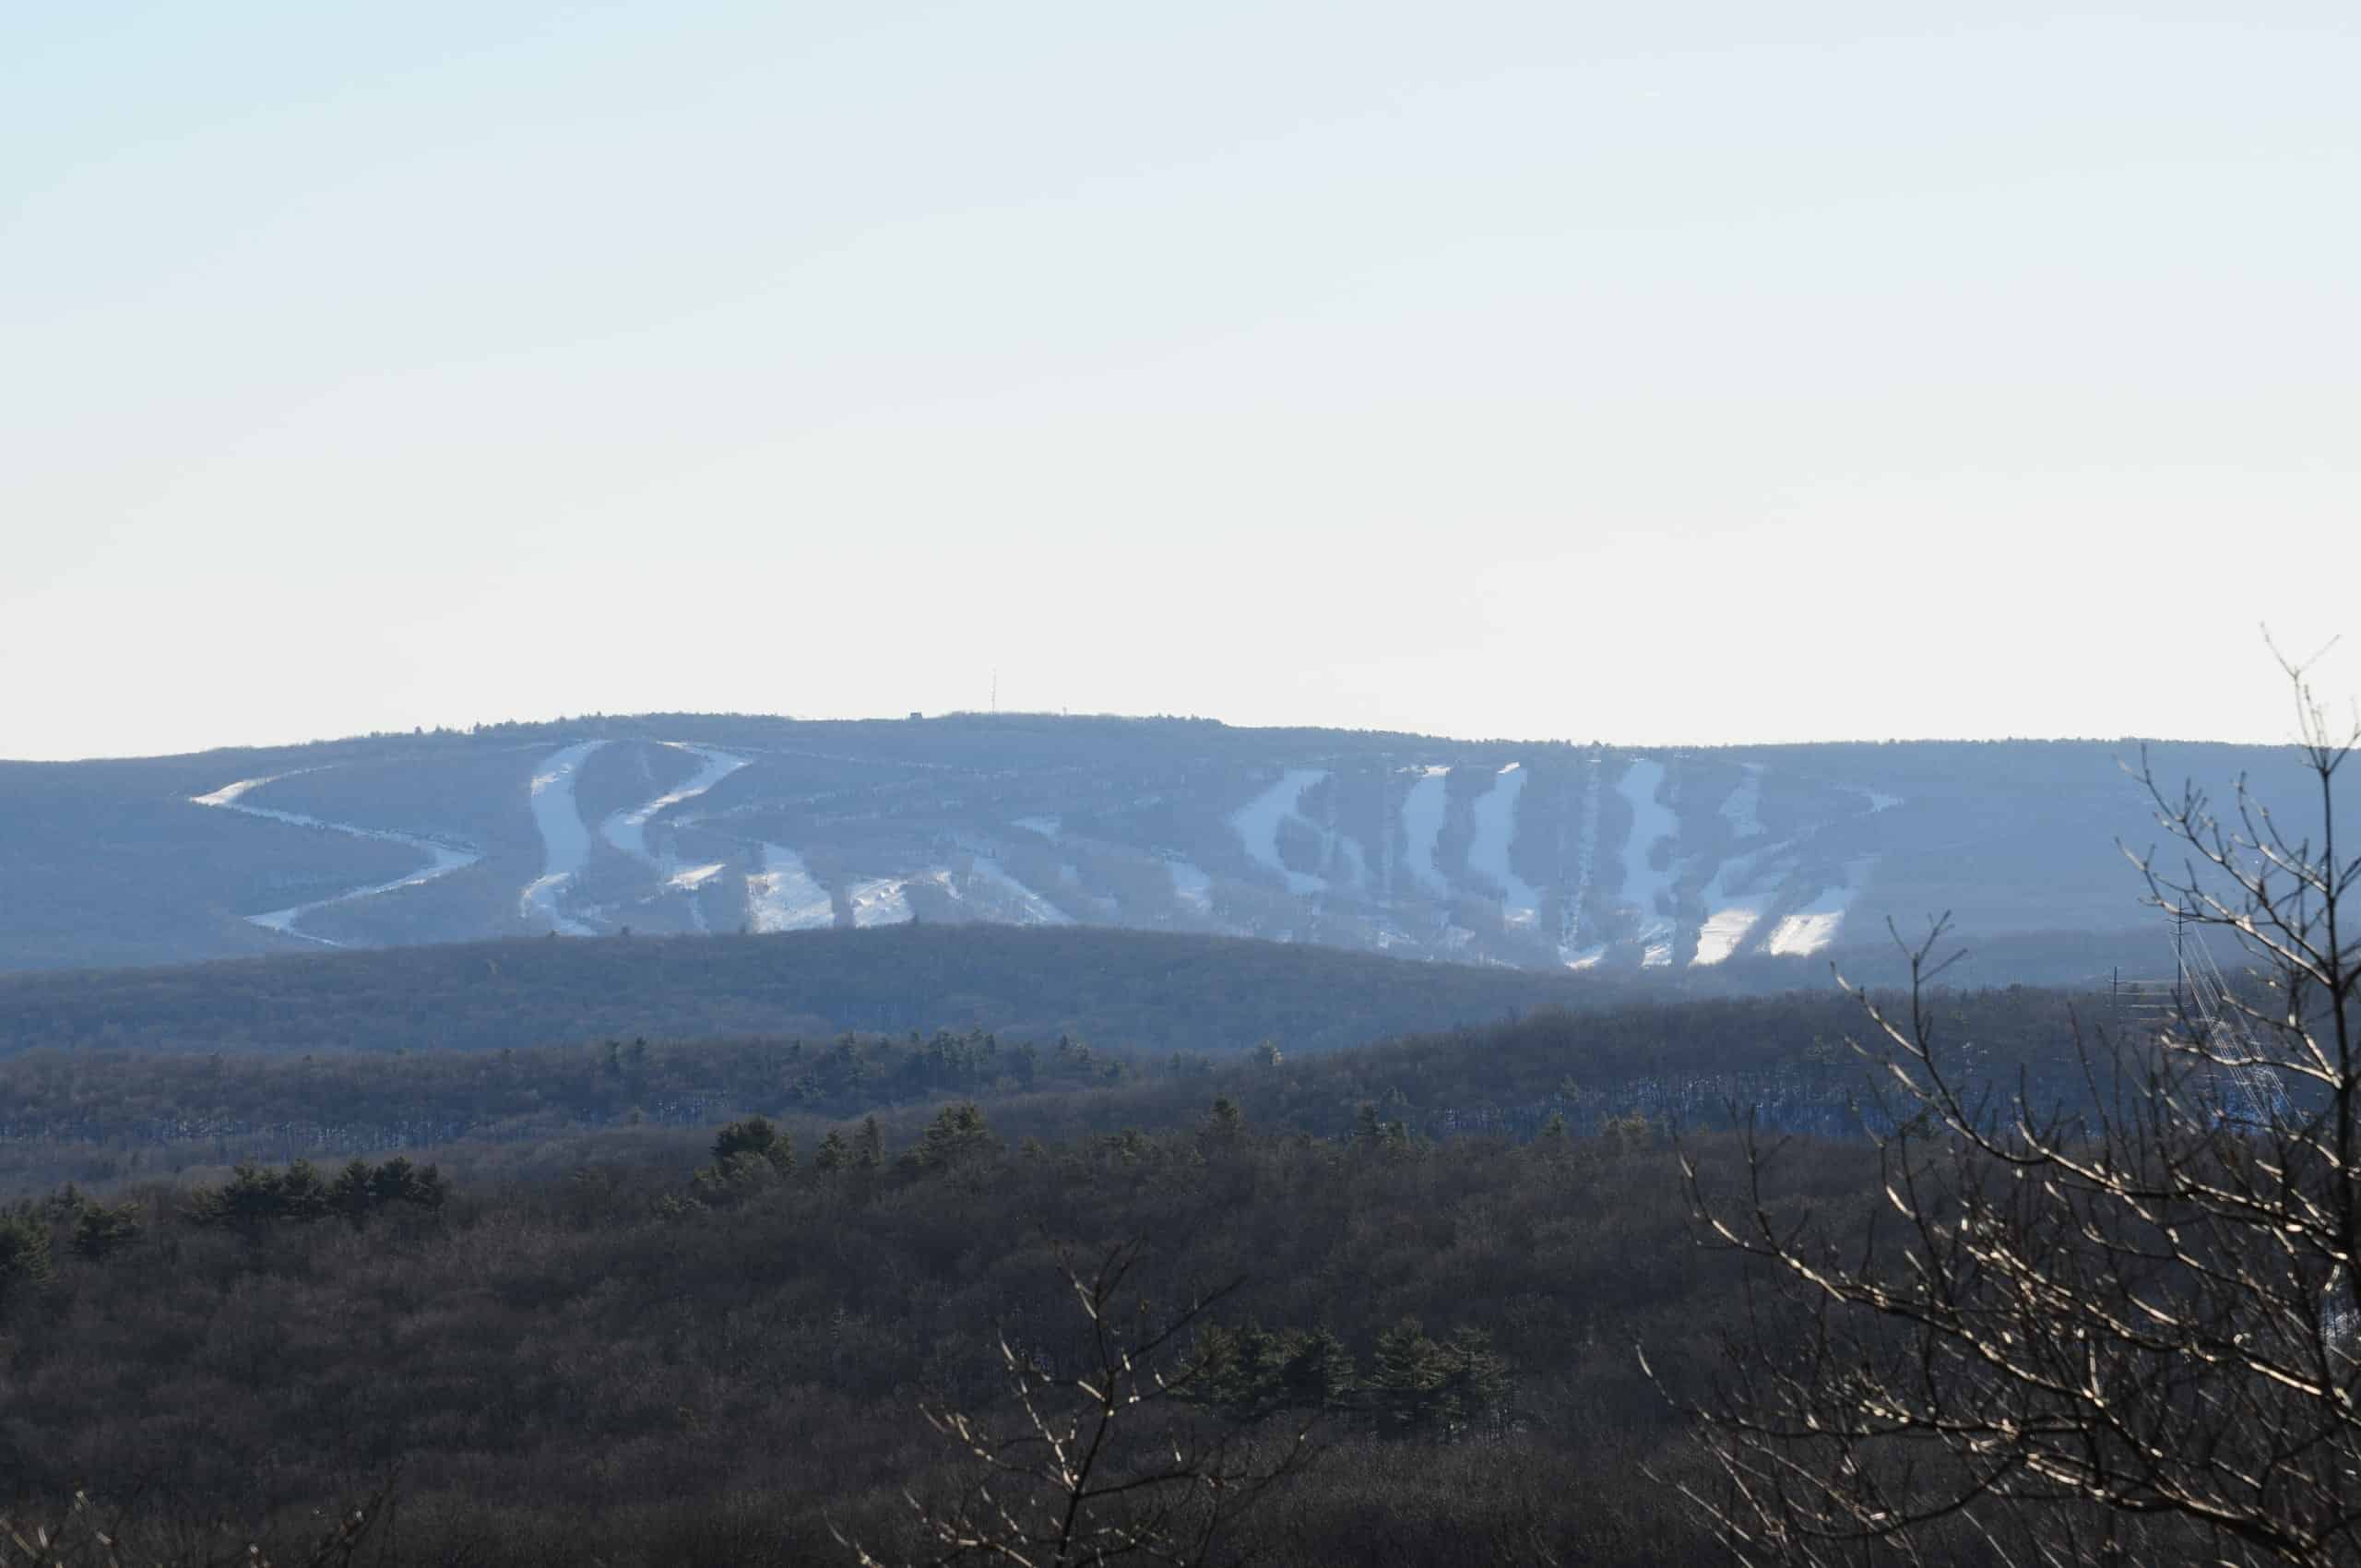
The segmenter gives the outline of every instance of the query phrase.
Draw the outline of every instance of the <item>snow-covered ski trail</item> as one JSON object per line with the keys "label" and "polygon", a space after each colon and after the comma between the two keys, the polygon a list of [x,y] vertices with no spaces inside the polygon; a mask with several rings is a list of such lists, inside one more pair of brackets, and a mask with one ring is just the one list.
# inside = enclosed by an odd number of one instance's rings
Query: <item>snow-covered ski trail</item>
{"label": "snow-covered ski trail", "polygon": [[396,844],[427,855],[428,864],[400,878],[351,888],[328,897],[243,918],[250,923],[293,938],[334,947],[343,944],[297,930],[299,920],[318,909],[428,883],[478,862],[481,852],[460,845],[395,831],[327,821],[306,814],[243,803],[243,796],[292,773],[238,780],[215,790],[188,798],[194,804],[294,826]]}
{"label": "snow-covered ski trail", "polygon": [[658,743],[695,755],[704,765],[694,776],[676,788],[636,807],[611,814],[600,826],[601,835],[619,850],[670,875],[675,868],[647,849],[645,829],[654,817],[671,807],[703,795],[721,780],[749,764],[745,757],[709,747],[684,742],[666,742]]}
{"label": "snow-covered ski trail", "polygon": [[1660,904],[1670,897],[1675,878],[1672,870],[1658,871],[1651,864],[1655,845],[1677,838],[1679,825],[1676,814],[1656,799],[1667,773],[1664,765],[1650,758],[1634,759],[1618,787],[1631,812],[1633,825],[1624,846],[1621,901],[1638,911],[1640,922],[1637,940],[1642,944],[1643,968],[1660,968],[1670,964],[1676,925],[1663,910]]}
{"label": "snow-covered ski trail", "polygon": [[747,877],[749,924],[758,933],[829,928],[835,923],[834,901],[827,889],[813,876],[799,853],[784,846],[766,842],[761,845],[765,870]]}
{"label": "snow-covered ski trail", "polygon": [[1006,912],[1014,913],[1015,924],[1059,926],[1074,924],[1074,919],[1011,873],[994,859],[978,854],[971,861],[973,877],[998,894]]}
{"label": "snow-covered ski trail", "polygon": [[596,739],[567,746],[545,758],[532,776],[529,787],[531,809],[545,849],[544,874],[525,887],[519,897],[519,918],[545,922],[549,930],[566,935],[594,935],[593,929],[564,915],[559,898],[587,862],[591,840],[575,800],[575,775],[587,757],[609,742]]}
{"label": "snow-covered ski trail", "polygon": [[1297,808],[1303,794],[1330,777],[1326,770],[1289,768],[1279,780],[1231,815],[1230,822],[1249,857],[1281,878],[1291,893],[1302,895],[1324,892],[1329,885],[1324,877],[1291,870],[1284,864],[1276,845],[1281,824],[1292,819],[1302,823],[1323,837],[1323,849],[1330,836],[1300,815]]}
{"label": "snow-covered ski trail", "polygon": [[855,884],[847,894],[852,909],[854,925],[858,928],[906,923],[913,920],[913,912],[907,897],[908,878],[877,878]]}
{"label": "snow-covered ski trail", "polygon": [[1477,800],[1472,810],[1476,832],[1468,852],[1469,867],[1502,890],[1504,918],[1511,927],[1531,926],[1538,916],[1539,892],[1522,880],[1511,867],[1509,850],[1514,834],[1516,806],[1529,775],[1515,762],[1500,770],[1491,788]]}
{"label": "snow-covered ski trail", "polygon": [[1864,888],[1877,856],[1865,856],[1847,861],[1844,882],[1821,888],[1809,903],[1782,918],[1764,943],[1764,951],[1774,956],[1809,956],[1820,952],[1834,940],[1853,902]]}
{"label": "snow-covered ski trail", "polygon": [[1451,769],[1446,766],[1426,766],[1417,782],[1406,792],[1401,810],[1406,843],[1406,865],[1412,879],[1421,889],[1439,897],[1448,895],[1448,883],[1435,864],[1434,851],[1446,820],[1446,781]]}

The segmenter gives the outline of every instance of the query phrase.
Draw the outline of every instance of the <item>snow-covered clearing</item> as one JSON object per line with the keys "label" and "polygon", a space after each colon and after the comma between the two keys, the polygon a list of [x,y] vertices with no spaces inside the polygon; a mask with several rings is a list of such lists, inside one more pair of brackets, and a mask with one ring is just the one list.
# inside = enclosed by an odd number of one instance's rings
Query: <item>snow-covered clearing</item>
{"label": "snow-covered clearing", "polygon": [[1764,951],[1774,956],[1810,956],[1833,943],[1851,905],[1865,885],[1875,857],[1864,857],[1848,862],[1845,882],[1821,890],[1812,902],[1783,918],[1764,943]]}
{"label": "snow-covered clearing", "polygon": [[[1696,966],[1712,966],[1727,960],[1746,940],[1777,896],[1775,885],[1765,885],[1756,870],[1785,844],[1723,861],[1701,895],[1706,912],[1691,963]],[[1777,869],[1783,874],[1788,862],[1781,862]]]}
{"label": "snow-covered clearing", "polygon": [[1061,840],[1062,833],[1062,818],[1056,815],[1037,815],[1016,819],[1013,826],[1037,834],[1054,844]]}
{"label": "snow-covered clearing", "polygon": [[1584,802],[1577,841],[1577,866],[1572,894],[1564,905],[1559,942],[1560,958],[1570,968],[1588,968],[1596,963],[1604,949],[1577,949],[1595,869],[1602,795],[1599,785],[1600,759],[1596,754],[1588,760],[1584,788]]}
{"label": "snow-covered clearing", "polygon": [[663,744],[698,757],[704,766],[689,779],[670,791],[630,810],[611,814],[601,825],[600,833],[616,849],[644,863],[670,873],[670,865],[649,852],[644,833],[650,820],[670,807],[704,794],[728,776],[747,765],[749,759],[708,747],[667,741]]}
{"label": "snow-covered clearing", "polygon": [[1474,805],[1475,836],[1469,850],[1469,867],[1503,890],[1503,914],[1510,927],[1529,926],[1537,919],[1539,892],[1520,879],[1510,865],[1509,849],[1515,825],[1515,808],[1529,776],[1520,764],[1513,763],[1500,770],[1493,785]]}
{"label": "snow-covered clearing", "polygon": [[1561,958],[1565,968],[1575,970],[1584,970],[1596,967],[1603,959],[1607,951],[1606,944],[1599,944],[1577,951],[1561,951]]}
{"label": "snow-covered clearing", "polygon": [[1308,894],[1324,891],[1328,885],[1324,878],[1287,869],[1278,853],[1277,837],[1282,823],[1291,818],[1304,822],[1325,840],[1329,835],[1299,815],[1296,809],[1303,793],[1331,777],[1325,770],[1289,769],[1279,781],[1233,814],[1230,820],[1251,859],[1281,876],[1291,893]]}
{"label": "snow-covered clearing", "polygon": [[789,848],[766,842],[762,845],[764,871],[747,877],[749,922],[754,932],[770,932],[828,928],[835,922],[833,901],[826,888],[813,876],[800,854]]}
{"label": "snow-covered clearing", "polygon": [[994,860],[978,855],[972,861],[973,875],[994,890],[1007,913],[1014,916],[1014,923],[1036,925],[1073,925],[1073,919],[1010,873]]}
{"label": "snow-covered clearing", "polygon": [[429,883],[476,863],[482,857],[477,850],[414,835],[323,820],[310,815],[244,804],[243,796],[291,773],[236,781],[206,794],[190,797],[191,803],[293,826],[396,844],[428,856],[427,865],[397,879],[355,887],[322,899],[244,918],[249,923],[289,936],[326,945],[341,944],[295,929],[298,920],[314,910]]}
{"label": "snow-covered clearing", "polygon": [[1869,804],[1869,814],[1878,814],[1904,803],[1904,797],[1858,787],[1852,787],[1855,792],[1862,796]]}
{"label": "snow-covered clearing", "polygon": [[714,862],[706,864],[682,868],[675,871],[668,877],[666,885],[672,890],[694,893],[726,870],[724,862]]}
{"label": "snow-covered clearing", "polygon": [[1173,885],[1175,897],[1181,906],[1194,913],[1210,918],[1212,911],[1211,878],[1207,873],[1186,860],[1173,860],[1167,862]]}
{"label": "snow-covered clearing", "polygon": [[1448,894],[1448,885],[1434,862],[1435,848],[1445,823],[1448,766],[1430,766],[1404,797],[1402,814],[1406,844],[1406,863],[1415,880],[1435,894]]}
{"label": "snow-covered clearing", "polygon": [[1744,764],[1744,777],[1720,806],[1719,813],[1731,826],[1733,836],[1741,839],[1760,836],[1764,830],[1759,816],[1763,766],[1759,764]]}
{"label": "snow-covered clearing", "polygon": [[1663,764],[1645,758],[1634,760],[1617,788],[1632,812],[1632,826],[1623,850],[1624,873],[1620,901],[1637,910],[1641,922],[1638,939],[1648,946],[1643,963],[1653,968],[1669,962],[1669,945],[1664,945],[1661,961],[1655,955],[1672,932],[1672,921],[1660,909],[1659,900],[1670,895],[1675,878],[1671,869],[1655,870],[1651,863],[1655,845],[1677,837],[1678,815],[1655,798],[1667,774]]}
{"label": "snow-covered clearing", "polygon": [[1761,920],[1763,911],[1761,899],[1726,902],[1717,909],[1710,907],[1699,934],[1696,952],[1691,961],[1695,966],[1712,966],[1722,962],[1731,956]]}
{"label": "snow-covered clearing", "polygon": [[519,918],[546,922],[550,930],[564,935],[593,935],[592,928],[565,916],[560,905],[561,897],[587,861],[591,839],[575,801],[575,778],[585,759],[609,742],[593,739],[568,746],[546,757],[533,775],[529,787],[530,805],[545,850],[543,875],[523,888],[519,900]]}
{"label": "snow-covered clearing", "polygon": [[878,878],[856,884],[848,891],[855,927],[863,928],[908,922],[914,916],[907,896],[908,878]]}

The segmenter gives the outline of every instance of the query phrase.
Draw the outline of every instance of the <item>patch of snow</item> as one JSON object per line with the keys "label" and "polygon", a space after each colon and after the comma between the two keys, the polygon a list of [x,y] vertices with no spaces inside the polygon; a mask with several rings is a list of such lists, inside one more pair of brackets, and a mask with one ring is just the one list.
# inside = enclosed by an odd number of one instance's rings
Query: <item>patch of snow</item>
{"label": "patch of snow", "polygon": [[1183,860],[1174,860],[1167,862],[1172,879],[1176,899],[1184,909],[1209,918],[1212,913],[1211,881],[1209,874],[1191,862]]}
{"label": "patch of snow", "polygon": [[907,897],[908,879],[878,878],[857,884],[848,890],[855,927],[863,928],[909,922],[914,917]]}
{"label": "patch of snow", "polygon": [[1538,917],[1539,893],[1517,876],[1509,863],[1509,847],[1514,830],[1514,810],[1529,775],[1515,762],[1501,769],[1492,787],[1474,803],[1475,837],[1469,850],[1469,866],[1503,891],[1503,914],[1510,927],[1531,926]]}
{"label": "patch of snow", "polygon": [[587,861],[591,839],[575,801],[575,778],[585,759],[609,742],[591,739],[562,749],[544,759],[529,783],[530,806],[545,849],[544,874],[525,887],[519,897],[520,919],[546,921],[551,930],[564,935],[591,935],[593,928],[567,917],[561,908],[561,896]]}
{"label": "patch of snow", "polygon": [[1672,870],[1655,870],[1650,863],[1655,845],[1677,837],[1678,815],[1655,798],[1667,774],[1663,764],[1645,758],[1634,760],[1617,788],[1632,811],[1632,827],[1623,850],[1624,873],[1620,901],[1637,910],[1642,921],[1638,938],[1652,950],[1669,935],[1673,923],[1660,909],[1659,899],[1669,895],[1675,879]]}
{"label": "patch of snow", "polygon": [[1855,791],[1860,794],[1869,802],[1869,814],[1878,814],[1903,803],[1904,797],[1865,789],[1858,789]]}
{"label": "patch of snow", "polygon": [[1845,882],[1821,890],[1810,904],[1782,918],[1764,944],[1764,951],[1774,956],[1810,956],[1832,944],[1850,906],[1864,885],[1875,857],[1867,857],[1849,862]]}
{"label": "patch of snow", "polygon": [[1366,862],[1357,842],[1350,837],[1340,835],[1335,843],[1337,863],[1342,873],[1342,878],[1349,886],[1366,886],[1369,882]]}
{"label": "patch of snow", "polygon": [[644,832],[650,820],[669,808],[706,793],[724,778],[748,764],[746,758],[712,748],[682,742],[668,742],[660,743],[698,757],[704,765],[695,775],[671,790],[631,810],[613,813],[601,824],[600,833],[618,849],[638,861],[669,873],[670,866],[648,852]]}
{"label": "patch of snow", "polygon": [[1062,820],[1061,816],[1051,815],[1044,816],[1037,815],[1016,819],[1013,826],[1035,833],[1053,843],[1061,842],[1062,831]]}
{"label": "patch of snow", "polygon": [[[234,806],[245,793],[280,779],[314,770],[303,769],[285,773],[235,781],[213,791],[190,798],[191,803],[212,808],[221,808]],[[248,814],[279,818],[286,814],[257,808],[244,808]]]}
{"label": "patch of snow", "polygon": [[1447,817],[1446,782],[1450,767],[1430,765],[1406,794],[1401,808],[1406,844],[1406,862],[1414,879],[1437,895],[1448,895],[1448,884],[1434,863],[1434,851]]}
{"label": "patch of snow", "polygon": [[1703,926],[1698,927],[1698,956],[1691,959],[1691,964],[1720,964],[1733,953],[1763,917],[1761,906],[1739,902],[1707,911]]}
{"label": "patch of snow", "polygon": [[[1766,885],[1757,871],[1787,847],[1786,841],[1722,862],[1702,894],[1706,913],[1691,964],[1709,967],[1726,961],[1743,944],[1775,898],[1776,885]],[[1793,862],[1780,861],[1773,868],[1782,874]]]}
{"label": "patch of snow", "polygon": [[683,892],[694,892],[721,873],[725,868],[724,862],[715,862],[705,865],[682,868],[674,872],[666,881],[669,889]]}
{"label": "patch of snow", "polygon": [[749,923],[756,933],[827,928],[835,924],[834,904],[826,888],[813,876],[799,853],[783,846],[763,843],[764,872],[747,876]]}
{"label": "patch of snow", "polygon": [[1672,944],[1668,941],[1652,942],[1644,947],[1643,955],[1643,967],[1647,968],[1667,968],[1670,966],[1672,957]]}
{"label": "patch of snow", "polygon": [[[1601,759],[1594,754],[1587,762],[1584,810],[1577,839],[1577,868],[1572,892],[1564,906],[1559,941],[1560,957],[1571,968],[1587,968],[1596,963],[1605,948],[1578,949],[1583,920],[1594,874],[1602,796],[1599,782]],[[1591,955],[1587,963],[1577,963],[1585,951]]]}
{"label": "patch of snow", "polygon": [[328,946],[342,944],[296,930],[296,921],[314,910],[429,883],[479,862],[482,856],[476,850],[414,835],[323,820],[311,815],[245,804],[243,796],[291,773],[234,782],[203,795],[190,797],[191,803],[293,826],[338,833],[351,837],[393,843],[428,856],[427,865],[399,878],[352,888],[322,899],[244,918],[250,923],[279,933]]}
{"label": "patch of snow", "polygon": [[1730,823],[1733,836],[1742,839],[1759,836],[1764,832],[1759,814],[1763,766],[1759,764],[1744,764],[1744,776],[1719,808],[1719,814]]}
{"label": "patch of snow", "polygon": [[1723,962],[1736,951],[1761,919],[1763,912],[1760,900],[1724,903],[1718,909],[1711,907],[1699,933],[1697,948],[1691,962],[1696,966],[1711,966]]}
{"label": "patch of snow", "polygon": [[1325,770],[1289,769],[1279,781],[1233,814],[1230,820],[1250,857],[1283,878],[1290,892],[1300,895],[1324,891],[1329,884],[1322,877],[1288,870],[1282,861],[1277,849],[1277,836],[1282,823],[1290,818],[1303,822],[1296,808],[1303,793],[1331,777]]}
{"label": "patch of snow", "polygon": [[1575,970],[1584,970],[1596,967],[1603,959],[1608,949],[1605,944],[1599,944],[1576,952],[1561,953],[1563,964],[1566,968]]}
{"label": "patch of snow", "polygon": [[1073,919],[1007,872],[997,861],[984,856],[976,856],[972,862],[973,874],[998,893],[1007,909],[1015,915],[1017,923],[1035,925],[1071,925]]}

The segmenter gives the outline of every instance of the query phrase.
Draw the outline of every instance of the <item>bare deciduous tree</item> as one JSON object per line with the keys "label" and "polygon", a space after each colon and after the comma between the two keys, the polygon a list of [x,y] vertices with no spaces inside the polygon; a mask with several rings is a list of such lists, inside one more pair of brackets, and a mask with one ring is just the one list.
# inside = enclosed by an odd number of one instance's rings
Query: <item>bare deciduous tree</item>
{"label": "bare deciduous tree", "polygon": [[[1015,1413],[999,1427],[976,1415],[946,1408],[921,1411],[969,1473],[954,1498],[933,1503],[909,1497],[931,1565],[986,1561],[1021,1568],[1065,1568],[1133,1560],[1196,1566],[1221,1561],[1226,1529],[1298,1466],[1308,1450],[1305,1429],[1278,1434],[1226,1431],[1185,1403],[1195,1370],[1183,1347],[1212,1309],[1237,1289],[1236,1281],[1160,1316],[1130,1289],[1145,1249],[1128,1242],[1112,1248],[1086,1268],[1067,1257],[1062,1265],[1083,1319],[1087,1347],[1077,1371],[1056,1372],[1038,1355],[999,1345]],[[840,1536],[863,1568],[887,1568],[870,1550]]]}
{"label": "bare deciduous tree", "polygon": [[[153,1541],[126,1540],[120,1526],[102,1521],[88,1496],[77,1493],[64,1516],[53,1525],[0,1514],[0,1568],[160,1568],[167,1563],[189,1568],[271,1568],[276,1561],[252,1541],[238,1540],[219,1526],[201,1532],[202,1539],[184,1538],[160,1549]],[[300,1556],[285,1560],[295,1568],[350,1568],[371,1531],[385,1512],[392,1495],[390,1483],[361,1503],[322,1525],[312,1540],[299,1545]]]}
{"label": "bare deciduous tree", "polygon": [[1743,1254],[1762,1288],[1714,1389],[1691,1404],[1719,1482],[1689,1491],[1741,1562],[2361,1563],[2361,856],[2339,860],[2333,783],[2361,736],[2361,725],[2331,727],[2299,667],[2283,660],[2299,706],[2301,757],[2319,793],[2319,831],[2289,835],[2241,782],[2225,814],[2193,787],[2167,793],[2144,758],[2140,775],[2178,857],[2136,856],[2156,905],[2189,931],[2227,933],[2251,962],[2239,984],[2184,977],[2174,1015],[2151,1030],[2075,1030],[2086,1091],[2075,1104],[2040,1105],[2023,1078],[2012,1094],[1971,1083],[1955,1043],[1939,1038],[1928,989],[1941,971],[1942,921],[1915,951],[1906,1012],[1851,987],[1868,1023],[1857,1046],[1883,1087],[1882,1204],[1867,1234],[1842,1235],[1764,1195],[1777,1145],[1748,1135],[1739,1191],[1724,1195],[1684,1162],[1692,1203],[1707,1241]]}

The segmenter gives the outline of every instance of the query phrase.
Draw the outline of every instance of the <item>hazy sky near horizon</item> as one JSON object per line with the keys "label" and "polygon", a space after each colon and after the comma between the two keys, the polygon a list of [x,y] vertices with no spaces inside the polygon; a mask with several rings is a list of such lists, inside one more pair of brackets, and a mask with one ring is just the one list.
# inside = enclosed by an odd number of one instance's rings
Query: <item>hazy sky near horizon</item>
{"label": "hazy sky near horizon", "polygon": [[[2361,554],[2361,15],[2349,5],[1463,4],[1232,4],[125,5],[99,0],[12,16],[0,86],[0,757],[125,754],[594,711],[721,709],[836,718],[987,705],[1109,711],[1627,743],[2017,734],[2285,739],[2289,716],[2256,625],[2305,652],[2354,624]],[[2322,666],[2331,692],[2361,690],[2361,654]]]}

